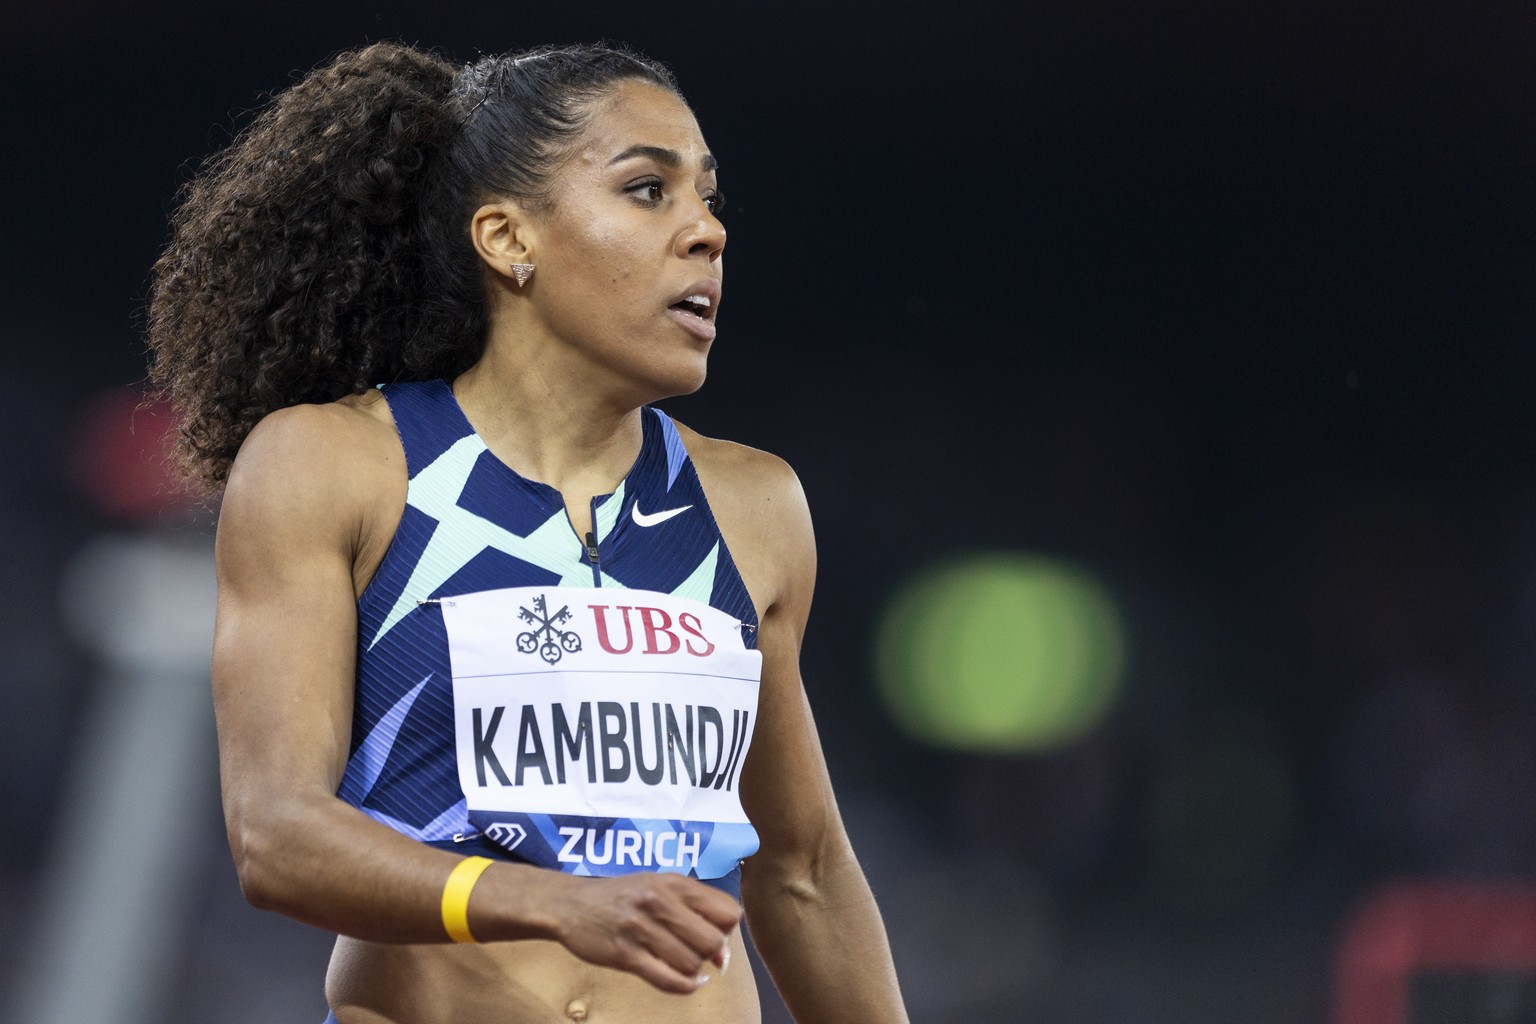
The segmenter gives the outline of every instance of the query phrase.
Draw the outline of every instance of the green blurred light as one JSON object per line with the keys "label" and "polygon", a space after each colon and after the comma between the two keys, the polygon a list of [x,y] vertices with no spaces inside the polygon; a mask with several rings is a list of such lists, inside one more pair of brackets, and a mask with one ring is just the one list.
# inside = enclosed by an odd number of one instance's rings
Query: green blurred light
{"label": "green blurred light", "polygon": [[896,722],[914,738],[943,747],[986,752],[1023,752],[1052,749],[1068,744],[1094,727],[1110,710],[1119,691],[1124,657],[1123,626],[1113,599],[1090,574],[1064,562],[1014,553],[994,553],[946,562],[917,575],[896,594],[881,618],[876,641],[876,675],[881,691]]}

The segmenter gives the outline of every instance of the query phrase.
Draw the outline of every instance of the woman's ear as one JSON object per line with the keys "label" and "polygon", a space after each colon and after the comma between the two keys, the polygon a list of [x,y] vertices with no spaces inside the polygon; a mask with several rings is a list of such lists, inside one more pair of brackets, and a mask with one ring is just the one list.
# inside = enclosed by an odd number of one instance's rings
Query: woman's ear
{"label": "woman's ear", "polygon": [[511,199],[483,205],[471,217],[471,240],[478,254],[491,272],[519,286],[526,280],[528,272],[513,269],[519,267],[528,268],[534,263],[533,244],[535,232],[526,211]]}

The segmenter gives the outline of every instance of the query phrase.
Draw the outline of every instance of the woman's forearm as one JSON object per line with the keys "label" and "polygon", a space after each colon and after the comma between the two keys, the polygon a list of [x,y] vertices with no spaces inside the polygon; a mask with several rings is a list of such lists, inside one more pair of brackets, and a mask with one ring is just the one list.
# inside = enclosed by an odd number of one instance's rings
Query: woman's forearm
{"label": "woman's forearm", "polygon": [[[451,941],[443,922],[442,895],[448,876],[462,858],[403,837],[334,798],[308,798],[276,802],[268,814],[230,813],[230,836],[243,890],[253,904],[341,934],[378,942],[431,943]],[[477,879],[468,901],[468,927],[475,940],[483,942],[538,938],[553,939],[587,962],[633,973],[664,991],[685,995],[702,984],[701,966],[710,961],[720,964],[741,910],[726,894],[678,874],[639,873],[611,878],[579,878],[525,864],[495,862]]]}
{"label": "woman's forearm", "polygon": [[[230,842],[243,893],[251,903],[329,931],[371,941],[395,943],[449,942],[441,917],[441,895],[446,878],[461,857],[411,840],[376,822],[334,797],[312,796],[271,802],[269,807],[253,810],[233,808],[228,815]],[[471,928],[482,941],[551,936],[552,920],[540,907],[549,897],[546,873],[521,865],[499,864],[480,878],[471,899]]]}
{"label": "woman's forearm", "polygon": [[812,873],[792,874],[760,869],[754,874],[749,860],[743,878],[743,895],[751,938],[797,1024],[841,1024],[855,1020],[872,1024],[904,1024],[908,1020],[895,972],[885,929],[871,890],[850,849],[816,877]]}

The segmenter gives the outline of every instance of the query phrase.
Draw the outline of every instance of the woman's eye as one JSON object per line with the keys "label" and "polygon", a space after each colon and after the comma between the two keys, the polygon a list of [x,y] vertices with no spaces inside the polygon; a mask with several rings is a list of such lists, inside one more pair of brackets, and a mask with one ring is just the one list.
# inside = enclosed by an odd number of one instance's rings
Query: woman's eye
{"label": "woman's eye", "polygon": [[652,179],[629,186],[625,191],[636,196],[639,200],[647,205],[658,205],[662,199],[663,184],[660,180]]}
{"label": "woman's eye", "polygon": [[[625,188],[626,193],[630,194],[645,206],[659,206],[665,198],[664,181],[653,178],[631,184]],[[717,191],[701,197],[712,216],[719,216],[725,207],[725,196]]]}

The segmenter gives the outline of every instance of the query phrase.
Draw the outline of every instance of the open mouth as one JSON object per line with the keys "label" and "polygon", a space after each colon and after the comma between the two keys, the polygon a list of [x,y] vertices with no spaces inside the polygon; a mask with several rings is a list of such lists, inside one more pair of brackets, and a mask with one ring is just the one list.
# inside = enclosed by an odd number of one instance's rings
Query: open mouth
{"label": "open mouth", "polygon": [[706,320],[711,319],[712,303],[708,296],[698,295],[692,295],[672,304],[669,308]]}

